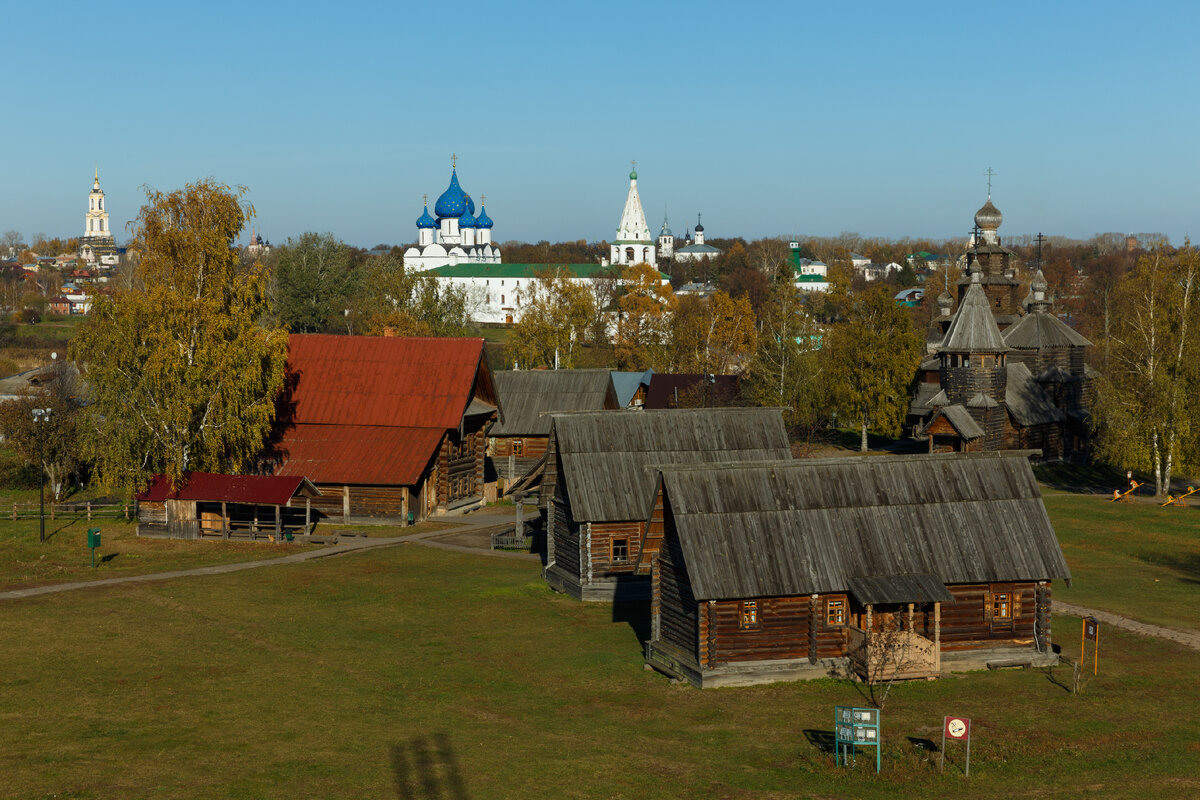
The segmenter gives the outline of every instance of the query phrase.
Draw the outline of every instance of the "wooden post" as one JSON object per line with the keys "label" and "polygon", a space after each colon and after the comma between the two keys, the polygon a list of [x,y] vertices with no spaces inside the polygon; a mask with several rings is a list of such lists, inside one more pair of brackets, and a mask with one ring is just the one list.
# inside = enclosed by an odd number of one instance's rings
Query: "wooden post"
{"label": "wooden post", "polygon": [[86,505],[87,519],[90,522],[92,519],[92,510],[90,501],[88,501]]}
{"label": "wooden post", "polygon": [[810,595],[809,612],[809,655],[808,659],[811,664],[816,664],[818,660],[817,639],[818,611],[818,595],[814,593]]}
{"label": "wooden post", "polygon": [[222,500],[221,505],[222,531],[222,538],[227,541],[230,537],[230,530],[229,519],[227,511],[227,503]]}
{"label": "wooden post", "polygon": [[523,541],[524,535],[523,515],[524,495],[519,493],[515,499],[516,515],[515,532],[515,536],[518,541]]}
{"label": "wooden post", "polygon": [[911,633],[913,629],[913,625],[914,603],[908,603],[907,610],[907,625],[906,627],[907,631]]}
{"label": "wooden post", "polygon": [[305,532],[306,534],[310,533],[311,505],[311,498],[306,497],[305,514]]}
{"label": "wooden post", "polygon": [[935,671],[940,674],[941,670],[941,655],[940,622],[940,602],[934,602],[934,632],[935,666]]}
{"label": "wooden post", "polygon": [[281,514],[281,506],[277,504],[275,507],[275,529],[276,543],[282,540],[281,533],[282,535]]}
{"label": "wooden post", "polygon": [[253,507],[253,514],[252,523],[250,531],[250,541],[256,541],[256,536],[258,528],[258,507],[256,503]]}
{"label": "wooden post", "polygon": [[14,502],[12,510],[12,518],[14,522],[18,519],[17,510],[17,506]]}
{"label": "wooden post", "polygon": [[343,521],[344,523],[348,522],[350,515],[350,486],[343,486]]}

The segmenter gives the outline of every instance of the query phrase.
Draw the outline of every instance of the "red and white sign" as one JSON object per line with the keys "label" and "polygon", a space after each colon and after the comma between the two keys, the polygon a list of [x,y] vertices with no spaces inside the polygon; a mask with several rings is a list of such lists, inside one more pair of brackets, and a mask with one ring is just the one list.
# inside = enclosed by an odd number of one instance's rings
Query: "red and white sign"
{"label": "red and white sign", "polygon": [[970,719],[966,718],[951,716],[946,716],[944,719],[944,733],[947,738],[958,740],[965,740],[969,738],[970,728]]}

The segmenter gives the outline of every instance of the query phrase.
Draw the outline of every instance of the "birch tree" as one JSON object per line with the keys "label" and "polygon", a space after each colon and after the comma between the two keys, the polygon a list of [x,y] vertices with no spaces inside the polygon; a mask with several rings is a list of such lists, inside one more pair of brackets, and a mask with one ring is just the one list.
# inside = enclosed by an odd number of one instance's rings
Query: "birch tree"
{"label": "birch tree", "polygon": [[1160,250],[1141,258],[1132,272],[1122,279],[1115,291],[1105,347],[1106,370],[1097,381],[1097,401],[1094,408],[1098,457],[1122,469],[1146,470],[1154,475],[1156,496],[1167,494],[1174,472],[1197,464],[1197,438],[1200,428],[1195,419],[1200,410],[1200,375],[1195,358],[1200,341],[1200,255],[1189,245],[1171,255]]}
{"label": "birch tree", "polygon": [[577,345],[584,340],[597,315],[596,297],[590,287],[571,279],[570,273],[561,268],[544,271],[517,293],[521,315],[508,340],[507,353],[509,362],[526,369],[537,366],[572,368]]}
{"label": "birch tree", "polygon": [[789,280],[782,280],[773,287],[771,294],[759,313],[757,347],[748,372],[746,392],[758,405],[783,407],[785,421],[791,426],[815,427],[825,409],[822,401],[823,367],[820,357],[820,330],[802,302],[802,292]]}
{"label": "birch tree", "polygon": [[235,240],[254,210],[240,201],[245,188],[234,189],[207,179],[166,194],[150,190],[138,217],[135,235],[141,255],[135,287],[98,297],[72,345],[73,356],[84,369],[92,390],[84,439],[101,483],[108,489],[140,487],[159,471],[177,479],[189,470],[240,472],[248,468],[260,451],[273,420],[275,396],[283,384],[287,346],[285,330],[259,324],[267,309],[267,274],[260,262],[243,266]]}

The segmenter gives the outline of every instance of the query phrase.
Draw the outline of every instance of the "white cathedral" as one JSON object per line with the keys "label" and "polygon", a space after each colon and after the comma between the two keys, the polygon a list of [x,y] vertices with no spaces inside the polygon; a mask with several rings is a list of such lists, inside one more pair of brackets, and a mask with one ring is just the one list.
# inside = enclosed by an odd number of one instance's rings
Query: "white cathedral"
{"label": "white cathedral", "polygon": [[493,224],[481,202],[479,215],[475,217],[475,205],[471,197],[458,184],[455,156],[452,160],[452,175],[449,186],[436,201],[434,212],[436,220],[429,213],[427,200],[422,214],[416,222],[418,242],[403,253],[406,268],[419,271],[462,264],[501,264],[501,251],[492,243],[491,232]]}

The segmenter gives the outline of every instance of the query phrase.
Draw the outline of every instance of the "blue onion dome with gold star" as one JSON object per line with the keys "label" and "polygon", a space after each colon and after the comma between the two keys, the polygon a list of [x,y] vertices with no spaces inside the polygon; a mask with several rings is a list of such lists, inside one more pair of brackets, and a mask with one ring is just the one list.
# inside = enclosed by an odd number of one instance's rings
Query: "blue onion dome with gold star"
{"label": "blue onion dome with gold star", "polygon": [[[459,220],[459,228],[477,228],[477,223],[470,207],[462,215]],[[468,203],[470,203],[470,199],[468,195]]]}
{"label": "blue onion dome with gold star", "polygon": [[438,227],[436,220],[430,215],[426,203],[423,213],[416,222],[416,227],[419,229],[433,229]]}
{"label": "blue onion dome with gold star", "polygon": [[439,197],[435,205],[435,213],[439,219],[452,218],[458,218],[465,212],[474,213],[474,203],[466,193],[461,189],[457,177],[456,169],[453,169],[450,184],[446,191]]}
{"label": "blue onion dome with gold star", "polygon": [[481,205],[479,214],[475,221],[475,227],[481,229],[491,229],[493,226],[493,221],[486,213],[486,206]]}

